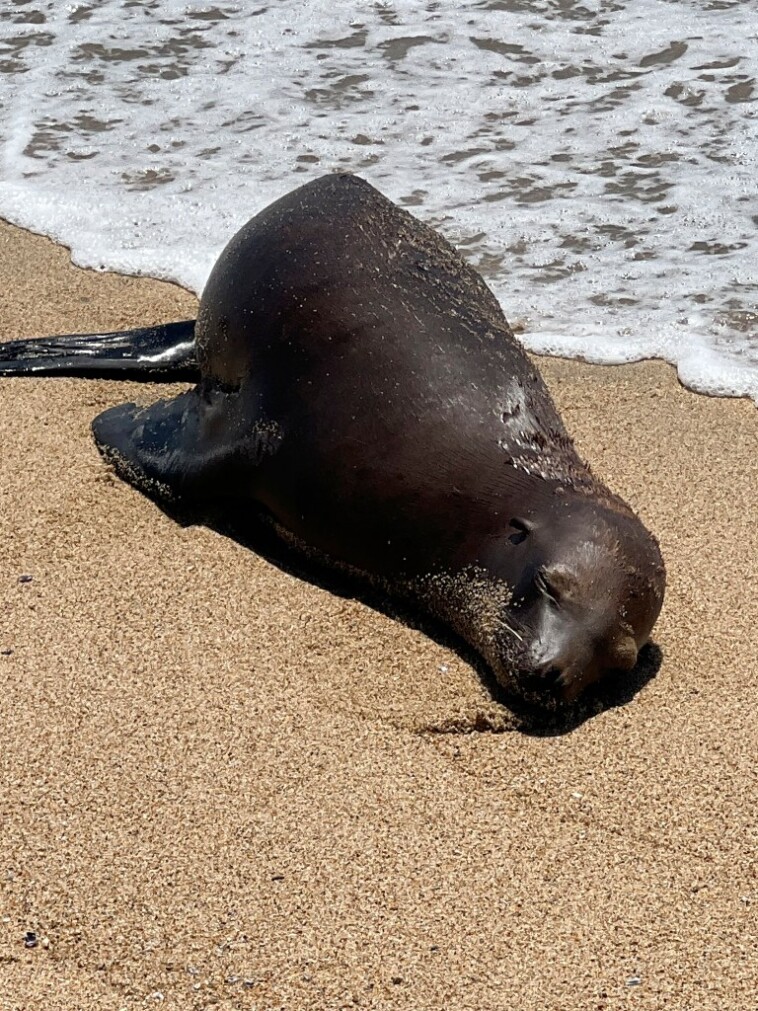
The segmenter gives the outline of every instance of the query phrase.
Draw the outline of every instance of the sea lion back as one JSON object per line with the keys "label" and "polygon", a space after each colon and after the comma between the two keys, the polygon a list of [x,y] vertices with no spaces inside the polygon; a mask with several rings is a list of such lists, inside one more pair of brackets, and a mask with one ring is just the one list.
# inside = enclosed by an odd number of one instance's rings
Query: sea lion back
{"label": "sea lion back", "polygon": [[472,344],[485,325],[523,356],[493,294],[476,272],[442,236],[395,205],[366,181],[348,174],[323,176],[274,202],[243,226],[222,252],[210,276],[201,301],[196,331],[199,358],[204,375],[236,388],[261,364],[254,361],[268,341],[278,344],[277,363],[284,343],[295,346],[295,359],[315,341],[319,356],[324,354],[323,342],[339,329],[341,342],[370,339],[372,332],[382,329],[382,338],[398,330],[399,317],[405,315],[417,327],[419,310],[443,323],[449,317],[470,326]]}

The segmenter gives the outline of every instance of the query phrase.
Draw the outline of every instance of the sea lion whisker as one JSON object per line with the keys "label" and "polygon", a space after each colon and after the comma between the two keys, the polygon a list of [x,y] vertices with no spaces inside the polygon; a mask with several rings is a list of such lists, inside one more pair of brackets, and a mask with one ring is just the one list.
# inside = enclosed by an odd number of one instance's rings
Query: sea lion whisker
{"label": "sea lion whisker", "polygon": [[503,629],[511,634],[520,642],[524,643],[524,637],[517,632],[513,627],[506,622],[501,619],[500,624]]}

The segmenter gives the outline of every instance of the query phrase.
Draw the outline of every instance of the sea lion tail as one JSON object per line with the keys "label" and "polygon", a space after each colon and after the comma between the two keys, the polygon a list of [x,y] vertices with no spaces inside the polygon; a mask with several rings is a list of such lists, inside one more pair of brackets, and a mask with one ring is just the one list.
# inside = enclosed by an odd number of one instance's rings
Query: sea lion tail
{"label": "sea lion tail", "polygon": [[11,341],[0,344],[0,376],[35,375],[89,376],[95,378],[142,379],[148,381],[198,381],[199,371],[194,340],[195,320],[178,322],[112,333],[71,335]]}

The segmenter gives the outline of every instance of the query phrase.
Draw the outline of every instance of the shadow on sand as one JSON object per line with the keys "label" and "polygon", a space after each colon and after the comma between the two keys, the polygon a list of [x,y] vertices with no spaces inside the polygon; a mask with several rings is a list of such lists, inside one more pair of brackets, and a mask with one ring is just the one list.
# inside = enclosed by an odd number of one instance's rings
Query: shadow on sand
{"label": "shadow on sand", "polygon": [[445,625],[400,600],[391,597],[357,577],[306,557],[279,537],[262,513],[252,517],[231,505],[216,509],[199,511],[182,506],[155,501],[159,508],[181,526],[203,525],[249,549],[287,574],[311,583],[337,596],[356,600],[386,616],[422,633],[440,645],[455,652],[474,669],[493,700],[493,712],[475,713],[469,718],[454,717],[447,723],[420,728],[419,733],[452,734],[519,732],[532,736],[558,736],[571,732],[587,720],[607,710],[625,705],[657,674],[662,662],[663,652],[652,642],[641,649],[636,668],[588,689],[574,705],[551,708],[527,704],[519,698],[505,692],[481,657]]}

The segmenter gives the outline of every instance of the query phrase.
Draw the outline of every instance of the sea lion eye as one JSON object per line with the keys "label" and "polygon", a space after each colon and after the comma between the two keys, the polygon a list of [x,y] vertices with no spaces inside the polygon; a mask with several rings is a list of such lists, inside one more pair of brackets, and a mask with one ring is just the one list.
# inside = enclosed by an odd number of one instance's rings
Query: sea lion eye
{"label": "sea lion eye", "polygon": [[560,602],[560,591],[551,581],[546,569],[542,567],[535,572],[535,584],[540,593],[547,598],[554,604],[558,605]]}
{"label": "sea lion eye", "polygon": [[510,526],[514,532],[509,535],[508,540],[513,544],[521,544],[526,538],[531,529],[531,525],[519,518],[514,518],[510,520]]}
{"label": "sea lion eye", "polygon": [[557,605],[576,599],[579,586],[579,582],[576,572],[564,564],[558,563],[552,563],[540,567],[535,574],[535,584],[541,593]]}

